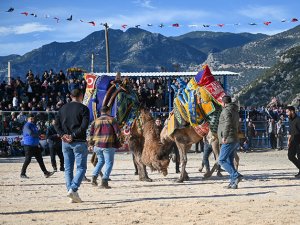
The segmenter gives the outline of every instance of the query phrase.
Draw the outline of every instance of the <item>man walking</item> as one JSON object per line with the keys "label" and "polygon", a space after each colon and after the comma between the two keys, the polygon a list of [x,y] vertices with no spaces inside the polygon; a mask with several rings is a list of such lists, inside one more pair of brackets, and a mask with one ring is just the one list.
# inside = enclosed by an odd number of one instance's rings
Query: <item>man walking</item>
{"label": "man walking", "polygon": [[289,126],[288,145],[288,158],[299,170],[298,174],[295,175],[296,178],[300,178],[300,119],[297,115],[295,111],[295,107],[289,105],[286,109],[286,113],[289,119]]}
{"label": "man walking", "polygon": [[27,123],[24,125],[23,130],[23,138],[25,154],[25,160],[22,168],[20,177],[23,178],[29,178],[26,174],[26,170],[31,161],[32,156],[34,156],[39,164],[40,167],[43,172],[45,177],[47,178],[53,175],[53,172],[49,172],[46,168],[42,157],[42,153],[40,148],[38,147],[39,143],[39,138],[38,129],[36,125],[35,124],[35,119],[33,114],[29,114],[28,116]]}
{"label": "man walking", "polygon": [[101,110],[101,116],[95,120],[92,124],[90,129],[89,140],[89,150],[91,151],[93,150],[97,154],[98,160],[97,164],[94,169],[92,176],[92,185],[97,186],[97,178],[104,164],[106,164],[106,167],[102,177],[102,180],[100,188],[110,189],[111,188],[108,184],[109,178],[113,167],[115,150],[121,146],[118,136],[120,135],[120,130],[117,121],[112,117],[109,114],[110,109],[106,106],[103,106]]}
{"label": "man walking", "polygon": [[238,131],[239,129],[239,119],[238,106],[233,103],[230,96],[225,96],[222,98],[223,104],[223,109],[220,116],[219,120],[218,133],[218,137],[222,145],[221,148],[219,158],[219,163],[230,175],[230,184],[225,188],[238,189],[238,183],[242,180],[243,176],[237,172],[237,171],[234,167],[234,163],[233,163],[235,151],[238,149],[239,145]]}
{"label": "man walking", "polygon": [[283,145],[284,137],[286,134],[286,128],[283,122],[282,123],[282,119],[279,119],[277,123],[276,124],[276,131],[277,145],[277,149],[279,150],[283,150],[284,148],[284,143]]}
{"label": "man walking", "polygon": [[[78,190],[83,179],[85,175],[87,167],[87,159],[88,151],[86,141],[86,133],[89,123],[89,108],[81,103],[83,99],[83,94],[80,89],[73,89],[71,92],[72,101],[64,105],[59,111],[56,120],[55,128],[57,132],[60,136],[62,140],[62,149],[64,158],[65,176],[66,185],[68,193],[67,195],[71,200],[72,203],[78,203],[82,202],[81,198],[79,197]],[[75,176],[73,175],[74,169],[74,163],[76,163],[76,172]]]}
{"label": "man walking", "polygon": [[55,157],[57,153],[60,161],[60,171],[64,171],[64,160],[62,150],[62,142],[60,137],[57,133],[54,127],[56,122],[55,123],[55,119],[52,119],[51,125],[47,128],[46,134],[47,142],[49,147],[50,153],[51,162],[54,172],[57,172],[57,165]]}

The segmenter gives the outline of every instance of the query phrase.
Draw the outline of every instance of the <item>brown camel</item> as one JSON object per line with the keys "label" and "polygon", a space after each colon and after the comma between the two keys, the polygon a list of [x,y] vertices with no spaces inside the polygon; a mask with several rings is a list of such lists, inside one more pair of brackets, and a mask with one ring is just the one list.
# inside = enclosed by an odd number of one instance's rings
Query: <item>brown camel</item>
{"label": "brown camel", "polygon": [[136,163],[138,168],[139,180],[144,181],[152,181],[148,176],[146,169],[147,165],[152,171],[156,171],[162,172],[165,177],[168,173],[168,166],[170,161],[169,156],[169,152],[170,146],[168,146],[169,143],[165,142],[163,145],[160,140],[160,135],[158,131],[157,133],[155,122],[149,111],[141,109],[138,117],[134,122],[132,126],[129,141],[129,149],[134,153]]}
{"label": "brown camel", "polygon": [[[184,181],[190,180],[187,171],[186,173],[187,156],[187,152],[191,149],[192,145],[200,141],[203,137],[196,133],[193,127],[189,126],[184,128],[175,130],[172,135],[168,135],[167,123],[164,127],[161,133],[161,141],[166,147],[166,143],[170,143],[175,142],[179,150],[181,165],[181,173],[179,178],[177,182],[181,183]],[[210,141],[214,153],[217,159],[219,155],[219,143],[218,138],[216,133],[209,132],[207,137]],[[218,162],[216,161],[212,169],[204,174],[204,178],[208,178],[212,176],[213,172],[218,168]],[[235,153],[235,164],[236,168],[238,167],[239,159],[238,155]],[[219,173],[218,171],[219,175],[222,175]]]}

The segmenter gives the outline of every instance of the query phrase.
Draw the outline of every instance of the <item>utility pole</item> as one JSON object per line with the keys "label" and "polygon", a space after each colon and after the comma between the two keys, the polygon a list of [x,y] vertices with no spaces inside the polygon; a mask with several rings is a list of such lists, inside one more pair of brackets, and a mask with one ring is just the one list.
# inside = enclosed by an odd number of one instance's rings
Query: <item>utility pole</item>
{"label": "utility pole", "polygon": [[8,76],[7,74],[8,79],[8,83],[10,86],[11,82],[11,64],[9,60],[8,63]]}
{"label": "utility pole", "polygon": [[91,71],[93,74],[94,70],[94,53],[92,53],[91,58]]}
{"label": "utility pole", "polygon": [[106,69],[107,71],[105,72],[109,73],[110,71],[110,57],[109,44],[108,33],[108,29],[109,27],[107,23],[104,23],[103,25],[105,29],[105,35],[106,51]]}

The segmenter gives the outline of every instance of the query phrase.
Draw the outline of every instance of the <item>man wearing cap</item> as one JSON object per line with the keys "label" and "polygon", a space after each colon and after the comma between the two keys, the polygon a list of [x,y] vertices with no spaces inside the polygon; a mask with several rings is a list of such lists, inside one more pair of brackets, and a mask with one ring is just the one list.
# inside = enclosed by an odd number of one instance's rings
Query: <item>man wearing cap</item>
{"label": "man wearing cap", "polygon": [[298,117],[295,111],[295,107],[289,105],[286,109],[286,113],[289,119],[289,126],[288,145],[288,158],[299,170],[298,174],[295,175],[296,178],[300,178],[300,117]]}
{"label": "man wearing cap", "polygon": [[[67,195],[71,200],[72,203],[78,203],[82,202],[81,198],[79,197],[78,190],[83,179],[85,175],[87,167],[87,160],[88,150],[86,140],[86,132],[88,128],[89,122],[89,111],[88,107],[82,104],[83,98],[83,92],[79,89],[71,89],[71,95],[72,101],[66,104],[60,109],[56,118],[55,128],[62,140],[62,150],[64,157],[65,177],[66,185],[68,193]],[[74,163],[76,163],[76,175],[73,174],[74,170]]]}
{"label": "man wearing cap", "polygon": [[218,136],[219,140],[222,145],[220,151],[219,159],[219,163],[230,175],[230,184],[225,188],[234,189],[238,189],[238,183],[242,180],[243,176],[237,172],[235,168],[233,163],[235,151],[236,151],[239,145],[238,130],[239,132],[239,116],[238,107],[234,102],[233,104],[230,96],[224,96],[222,99],[223,105],[223,109],[220,116],[219,120],[218,131]]}
{"label": "man wearing cap", "polygon": [[39,138],[38,129],[36,125],[35,124],[35,119],[33,114],[29,114],[27,121],[23,128],[23,138],[25,154],[25,160],[22,168],[20,177],[23,178],[29,178],[26,174],[26,170],[31,161],[32,156],[34,156],[39,164],[40,167],[43,172],[45,177],[47,178],[54,174],[52,173],[54,172],[50,172],[46,169],[42,156],[41,149],[38,147],[39,143]]}

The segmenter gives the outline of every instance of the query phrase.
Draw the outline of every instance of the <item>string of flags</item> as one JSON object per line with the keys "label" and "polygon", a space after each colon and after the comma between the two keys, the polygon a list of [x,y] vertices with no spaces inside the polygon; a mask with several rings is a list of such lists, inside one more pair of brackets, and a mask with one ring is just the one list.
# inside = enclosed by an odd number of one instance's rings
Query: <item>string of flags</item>
{"label": "string of flags", "polygon": [[[121,23],[120,28],[125,29],[132,27],[138,28],[143,27],[151,27],[156,26],[161,28],[168,27],[178,28],[182,27],[197,28],[203,27],[205,28],[214,27],[218,27],[222,28],[226,26],[238,26],[242,25],[241,23],[227,24],[223,23],[217,24],[192,24],[186,25],[177,23],[169,24],[165,24],[161,23],[155,25],[150,23],[145,25],[138,24],[132,25],[126,24],[122,24]],[[51,17],[51,16],[46,14],[46,15],[42,16],[47,19],[51,18],[57,22],[55,23],[58,23],[62,21],[66,21],[70,22],[73,21],[73,15],[71,15],[67,18],[62,19],[56,16],[55,17]],[[260,23],[251,22],[246,25],[255,26],[262,25],[269,26],[272,24],[272,21],[265,21],[261,23]],[[281,23],[294,23],[299,22],[298,18],[293,18],[289,19],[283,19],[279,22]],[[25,12],[20,12],[21,15],[27,16],[31,16],[37,18],[38,16],[37,14],[24,11]],[[95,21],[85,21],[81,19],[78,20],[82,23],[86,23],[92,26],[96,26],[97,25]],[[15,8],[11,7],[6,11],[4,12],[8,13],[15,13]],[[104,23],[99,23],[100,26],[104,25]],[[114,25],[110,25],[110,27],[112,26]]]}

